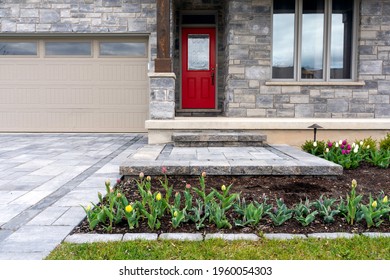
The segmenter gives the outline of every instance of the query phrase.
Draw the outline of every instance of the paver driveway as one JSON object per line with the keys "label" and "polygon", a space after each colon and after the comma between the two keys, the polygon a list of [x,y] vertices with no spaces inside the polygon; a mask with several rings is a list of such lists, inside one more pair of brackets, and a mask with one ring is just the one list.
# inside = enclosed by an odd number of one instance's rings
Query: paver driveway
{"label": "paver driveway", "polygon": [[109,178],[113,183],[119,176],[119,165],[131,154],[146,143],[146,138],[141,135],[133,134],[0,134],[0,259],[42,259],[62,241],[69,233],[85,216],[84,212],[80,205],[85,205],[90,201],[97,202],[97,191],[105,191],[104,182]]}

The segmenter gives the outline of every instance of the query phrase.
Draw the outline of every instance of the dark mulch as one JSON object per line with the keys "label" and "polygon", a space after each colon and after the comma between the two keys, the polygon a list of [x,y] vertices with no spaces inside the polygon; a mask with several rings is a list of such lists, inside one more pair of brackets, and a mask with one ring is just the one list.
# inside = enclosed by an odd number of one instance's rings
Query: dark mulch
{"label": "dark mulch", "polygon": [[[335,177],[300,176],[206,176],[206,187],[220,189],[221,185],[233,185],[231,192],[237,192],[248,201],[254,199],[260,200],[264,193],[269,199],[268,203],[275,203],[275,198],[282,198],[289,207],[307,198],[314,201],[322,195],[335,198],[344,197],[350,192],[352,179],[356,179],[358,183],[357,192],[363,194],[367,203],[370,192],[374,197],[383,191],[390,196],[390,169],[381,169],[366,165],[354,170],[345,170],[343,175]],[[255,228],[248,227],[244,228],[238,227],[231,229],[219,229],[211,225],[202,229],[200,233],[212,233],[216,232],[233,233],[301,233],[305,234],[319,232],[345,232],[360,233],[368,231],[373,232],[377,231],[390,232],[390,222],[386,221],[378,228],[367,229],[364,221],[357,225],[349,226],[344,218],[338,217],[335,223],[325,224],[321,222],[318,215],[315,220],[309,227],[303,227],[294,219],[289,220],[283,225],[279,227],[274,226],[267,218],[261,222],[259,226]],[[174,187],[174,192],[181,191],[185,188],[186,183],[199,187],[199,178],[188,176],[168,176],[169,181]],[[161,221],[162,227],[156,233],[171,232],[197,232],[194,224],[184,224],[178,229],[172,228],[169,217]],[[119,185],[128,198],[139,199],[135,179],[131,178]],[[146,222],[142,222],[139,228],[130,231],[125,223],[116,225],[112,233],[143,232],[151,232]],[[99,225],[93,232],[88,229],[88,223],[85,219],[72,233],[107,233]],[[164,177],[156,177],[152,179],[153,191],[161,190],[159,180]],[[233,217],[230,217],[233,225]]]}

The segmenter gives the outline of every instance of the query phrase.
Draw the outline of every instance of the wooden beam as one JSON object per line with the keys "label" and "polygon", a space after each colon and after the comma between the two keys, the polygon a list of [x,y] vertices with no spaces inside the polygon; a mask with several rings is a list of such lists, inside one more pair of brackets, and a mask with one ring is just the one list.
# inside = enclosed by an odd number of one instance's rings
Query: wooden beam
{"label": "wooden beam", "polygon": [[155,72],[172,72],[172,60],[170,56],[170,0],[157,0],[157,57],[155,61]]}

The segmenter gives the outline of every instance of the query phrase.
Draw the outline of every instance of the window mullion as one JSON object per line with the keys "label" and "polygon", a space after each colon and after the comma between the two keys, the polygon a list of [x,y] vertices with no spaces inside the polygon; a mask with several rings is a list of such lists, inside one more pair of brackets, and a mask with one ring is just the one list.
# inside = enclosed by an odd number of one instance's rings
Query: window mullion
{"label": "window mullion", "polygon": [[330,55],[331,49],[331,34],[332,12],[332,1],[330,0],[326,0],[325,5],[325,14],[324,19],[325,17],[324,30],[324,80],[329,82],[330,78],[330,61],[331,53]]}
{"label": "window mullion", "polygon": [[304,0],[297,0],[296,3],[296,30],[295,35],[296,33],[295,40],[295,48],[296,46],[295,55],[295,70],[294,72],[296,76],[293,78],[297,81],[301,81],[301,59],[302,39],[302,8],[303,6],[302,1]]}

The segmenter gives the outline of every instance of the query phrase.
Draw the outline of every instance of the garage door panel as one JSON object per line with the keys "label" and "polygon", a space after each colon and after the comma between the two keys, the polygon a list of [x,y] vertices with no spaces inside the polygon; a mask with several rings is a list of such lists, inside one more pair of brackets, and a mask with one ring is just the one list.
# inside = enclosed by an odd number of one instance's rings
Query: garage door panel
{"label": "garage door panel", "polygon": [[[0,131],[79,132],[145,132],[144,124],[148,116],[149,101],[147,71],[148,58],[99,57],[96,52],[94,57],[69,58],[59,57],[44,57],[4,58],[0,57]],[[45,44],[40,44],[41,48]]]}
{"label": "garage door panel", "polygon": [[40,66],[35,63],[21,63],[19,59],[13,63],[9,63],[9,61],[5,62],[1,61],[0,68],[0,81],[16,81],[20,80],[25,81],[32,81],[41,80],[43,75],[39,72]]}
{"label": "garage door panel", "polygon": [[144,81],[147,74],[147,68],[144,63],[126,64],[119,64],[111,62],[112,63],[103,63],[99,65],[99,80],[104,81]]}

